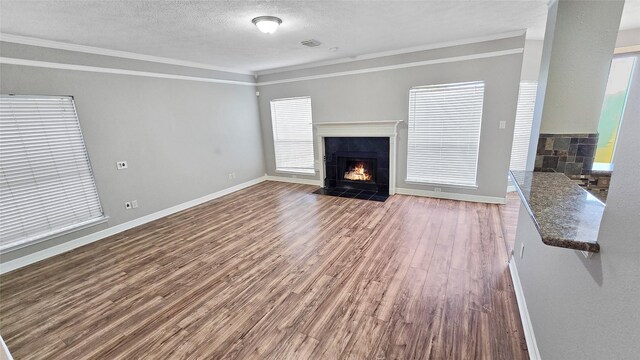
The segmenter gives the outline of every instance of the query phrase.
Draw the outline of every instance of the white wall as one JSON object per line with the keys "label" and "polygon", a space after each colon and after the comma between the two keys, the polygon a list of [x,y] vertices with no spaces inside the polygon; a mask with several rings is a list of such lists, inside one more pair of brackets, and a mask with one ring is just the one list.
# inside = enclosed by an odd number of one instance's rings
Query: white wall
{"label": "white wall", "polygon": [[[0,69],[0,91],[5,94],[73,95],[105,214],[109,217],[109,222],[1,255],[2,263],[108,228],[127,222],[262,176],[265,172],[255,86],[236,85],[68,70],[1,64]],[[221,74],[205,70],[150,64],[146,66],[136,61],[4,43],[0,43],[3,57],[8,57],[64,63],[140,70],[144,69],[193,76],[219,77],[236,80],[253,80],[250,76],[234,74]],[[139,209],[124,210],[124,201],[138,200]],[[128,170],[116,171],[116,160],[128,160]],[[229,179],[230,172],[235,172],[237,178]]]}

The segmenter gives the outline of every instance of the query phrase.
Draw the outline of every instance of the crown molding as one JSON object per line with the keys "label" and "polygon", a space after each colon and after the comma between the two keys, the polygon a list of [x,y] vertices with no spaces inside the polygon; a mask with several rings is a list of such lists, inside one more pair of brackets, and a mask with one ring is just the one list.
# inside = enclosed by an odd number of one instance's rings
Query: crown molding
{"label": "crown molding", "polygon": [[428,60],[384,66],[367,68],[362,69],[338,72],[328,73],[316,75],[284,79],[271,81],[261,82],[256,83],[257,86],[262,86],[293,82],[335,77],[360,74],[383,71],[422,66],[446,63],[479,59],[501,56],[511,55],[523,53],[524,48],[515,48],[511,49],[466,55]]}
{"label": "crown molding", "polygon": [[640,52],[640,45],[630,45],[632,46],[628,46],[618,47],[614,49],[614,54],[623,54],[627,53]]}
{"label": "crown molding", "polygon": [[315,62],[304,64],[265,70],[254,72],[259,76],[306,69],[365,60],[422,51],[431,50],[449,47],[502,39],[520,36],[526,34],[526,30],[515,31],[478,37],[436,43],[399,49],[381,52],[372,53],[345,58]]}
{"label": "crown molding", "polygon": [[59,63],[22,59],[4,57],[0,57],[0,64],[16,65],[45,68],[66,70],[70,70],[90,72],[114,74],[159,78],[214,83],[249,86],[256,86],[255,83],[249,82],[230,80],[210,78],[161,73],[140,71],[114,68],[99,67],[73,64]]}
{"label": "crown molding", "polygon": [[4,33],[0,33],[0,41],[25,45],[44,47],[48,48],[107,56],[144,61],[195,68],[249,75],[255,75],[251,71],[221,67],[208,64],[142,54],[82,45],[68,43],[10,34]]}

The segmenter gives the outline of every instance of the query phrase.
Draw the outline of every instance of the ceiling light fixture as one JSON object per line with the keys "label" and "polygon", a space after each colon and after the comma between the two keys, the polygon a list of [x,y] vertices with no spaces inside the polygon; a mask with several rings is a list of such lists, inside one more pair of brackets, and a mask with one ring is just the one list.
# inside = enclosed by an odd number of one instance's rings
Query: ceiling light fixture
{"label": "ceiling light fixture", "polygon": [[267,34],[271,34],[275,32],[278,28],[282,21],[281,19],[273,16],[260,16],[252,19],[252,23],[262,32]]}

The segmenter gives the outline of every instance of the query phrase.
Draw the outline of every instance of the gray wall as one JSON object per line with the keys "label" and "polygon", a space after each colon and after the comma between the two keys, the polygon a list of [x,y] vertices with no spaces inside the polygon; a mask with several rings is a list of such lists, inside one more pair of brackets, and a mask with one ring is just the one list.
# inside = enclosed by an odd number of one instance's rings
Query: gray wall
{"label": "gray wall", "polygon": [[[523,60],[521,78],[522,80],[537,81],[539,77],[542,52],[543,44],[543,40],[525,40],[525,48],[523,56]],[[630,29],[617,32],[616,48],[621,48],[629,46],[639,45],[640,41],[640,29]]]}
{"label": "gray wall", "polygon": [[[538,81],[540,75],[544,76],[544,82],[546,85],[546,69],[544,74],[540,74],[540,68],[542,56],[543,45],[543,41],[537,40],[526,40],[522,67],[521,80]],[[631,29],[620,31],[617,36],[616,47],[623,47],[639,45],[640,33],[640,29]],[[539,114],[538,117],[534,117],[533,129],[532,134],[532,138],[529,151],[530,169],[533,169],[534,165],[541,119]],[[545,87],[538,87],[538,96],[541,92],[544,98]],[[539,102],[537,111],[541,112],[543,102]]]}
{"label": "gray wall", "polygon": [[[609,68],[623,8],[624,1],[579,1],[559,0],[550,7],[544,45],[541,78],[543,73],[548,74],[545,85],[544,104],[541,115],[540,133],[566,134],[596,133],[609,72]],[[541,79],[540,86],[544,85]]]}
{"label": "gray wall", "polygon": [[[628,101],[616,149],[616,167],[613,175],[598,239],[602,251],[590,259],[585,259],[581,253],[571,250],[544,245],[525,209],[520,208],[515,248],[518,254],[521,244],[525,244],[524,259],[514,256],[541,357],[546,360],[557,359],[637,359],[640,340],[640,260],[640,203],[637,196],[640,192],[638,158],[640,150],[640,102]],[[640,99],[640,86],[636,85],[629,95],[629,99]],[[640,85],[640,71],[636,68],[634,82]]]}
{"label": "gray wall", "polygon": [[57,63],[122,69],[138,71],[170,74],[211,78],[236,81],[255,82],[252,75],[225,72],[207,69],[197,68],[139,60],[100,55],[88,53],[81,53],[73,51],[19,44],[7,42],[0,42],[0,49],[3,57],[34,60]]}
{"label": "gray wall", "polygon": [[[276,173],[270,109],[271,99],[300,96],[312,96],[313,123],[388,120],[406,120],[400,127],[398,138],[397,187],[413,189],[433,190],[432,186],[409,184],[404,181],[406,177],[408,97],[410,88],[414,86],[481,80],[485,81],[485,99],[478,168],[478,190],[441,186],[444,192],[504,198],[507,185],[507,171],[509,162],[522,60],[522,53],[510,55],[350,75],[259,86],[260,95],[259,100],[267,174],[277,176],[291,176],[286,174]],[[518,48],[524,47],[524,36],[395,56],[283,73],[260,76],[258,82],[263,82],[389,65]],[[499,121],[506,121],[507,129],[499,129]],[[320,179],[316,176],[308,179]]]}
{"label": "gray wall", "polygon": [[621,48],[631,46],[636,46],[640,45],[640,28],[636,28],[634,29],[630,29],[619,31],[617,35],[616,46]]}
{"label": "gray wall", "polygon": [[[1,261],[5,262],[82,236],[92,232],[123,223],[230,187],[263,176],[265,172],[255,87],[122,75],[10,65],[2,64],[0,68],[1,93],[53,95],[73,95],[104,211],[109,217],[108,223],[43,242],[3,255]],[[127,65],[126,60],[107,57],[73,53],[43,48],[36,51],[31,47],[2,43],[2,56],[123,68]],[[175,71],[174,67],[150,63],[146,70],[195,76],[219,75],[208,71],[186,68]],[[125,211],[123,202],[138,199],[139,208]],[[127,160],[129,166],[128,170],[116,171],[116,160]],[[228,74],[222,78],[237,80],[253,80],[246,75]],[[139,70],[140,62],[134,61],[125,68]],[[236,172],[236,178],[231,180],[227,175]]]}
{"label": "gray wall", "polygon": [[543,41],[539,40],[525,40],[525,49],[523,55],[523,61],[521,75],[521,81],[538,81],[542,53],[542,49]]}

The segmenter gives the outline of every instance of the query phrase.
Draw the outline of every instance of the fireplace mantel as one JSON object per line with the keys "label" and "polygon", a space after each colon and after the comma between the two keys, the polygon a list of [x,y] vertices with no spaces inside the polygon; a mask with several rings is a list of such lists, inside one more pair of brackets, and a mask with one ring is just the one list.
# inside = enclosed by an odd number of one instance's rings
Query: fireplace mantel
{"label": "fireplace mantel", "polygon": [[315,129],[315,136],[317,137],[318,151],[319,158],[316,160],[319,168],[320,179],[324,184],[325,174],[325,156],[324,137],[389,137],[389,195],[394,195],[396,188],[396,148],[397,126],[403,120],[384,120],[381,121],[334,122],[316,123],[313,125]]}
{"label": "fireplace mantel", "polygon": [[397,133],[397,125],[403,120],[385,120],[383,121],[372,121],[350,122],[337,122],[317,123],[313,124],[316,129],[316,135],[323,137],[395,137]]}

